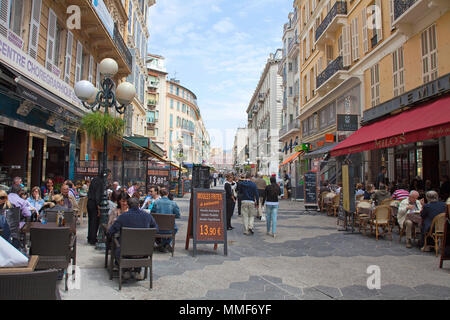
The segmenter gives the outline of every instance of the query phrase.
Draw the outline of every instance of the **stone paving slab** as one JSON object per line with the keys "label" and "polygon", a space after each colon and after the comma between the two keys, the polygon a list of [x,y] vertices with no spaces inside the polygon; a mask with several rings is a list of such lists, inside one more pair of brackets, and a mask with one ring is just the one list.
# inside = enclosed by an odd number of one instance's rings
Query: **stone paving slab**
{"label": "stone paving slab", "polygon": [[[242,234],[242,217],[234,215],[231,223],[236,228],[228,233],[228,256],[223,256],[223,245],[219,245],[218,250],[214,252],[213,245],[199,245],[199,251],[196,257],[192,257],[192,240],[189,251],[184,250],[189,200],[186,195],[184,199],[177,199],[183,217],[177,221],[178,231],[174,256],[158,252],[154,252],[153,289],[149,291],[149,281],[127,281],[120,292],[118,288],[118,279],[109,280],[108,272],[103,267],[105,254],[86,244],[87,225],[80,225],[77,232],[78,248],[77,261],[80,272],[80,288],[61,293],[63,299],[105,299],[222,300],[226,299],[239,300],[255,299],[262,300],[299,300],[410,299],[450,299],[450,263],[440,270],[434,253],[423,253],[417,248],[405,249],[404,238],[400,244],[395,231],[393,241],[381,238],[377,242],[373,236],[340,232],[336,226],[336,218],[312,211],[304,212],[302,202],[282,200],[280,205],[276,239],[266,235],[266,223],[255,219],[255,234],[249,237]],[[367,267],[371,265],[378,265],[381,271],[381,289],[369,290],[366,285],[368,276]],[[61,280],[60,289],[64,288]]]}

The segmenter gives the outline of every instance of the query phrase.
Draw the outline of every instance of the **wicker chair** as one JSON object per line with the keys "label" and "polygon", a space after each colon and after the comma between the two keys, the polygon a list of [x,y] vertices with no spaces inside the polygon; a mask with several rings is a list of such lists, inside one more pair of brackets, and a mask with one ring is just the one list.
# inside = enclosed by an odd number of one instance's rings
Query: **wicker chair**
{"label": "wicker chair", "polygon": [[438,256],[439,247],[438,242],[443,239],[444,234],[444,230],[446,219],[445,215],[446,215],[445,211],[444,213],[439,214],[433,218],[431,226],[428,232],[425,234],[424,247],[425,249],[427,246],[427,238],[429,237],[433,238],[434,242],[435,252],[436,256]]}
{"label": "wicker chair", "polygon": [[58,270],[46,270],[44,271],[39,271],[19,273],[6,273],[0,274],[0,300],[60,300],[59,290],[57,288],[57,278]]}
{"label": "wicker chair", "polygon": [[359,232],[361,232],[361,228],[365,229],[364,230],[364,234],[366,234],[367,225],[369,221],[370,217],[370,212],[366,212],[372,208],[371,200],[361,200],[358,204],[356,210],[356,219],[358,226]]}
{"label": "wicker chair", "polygon": [[[173,214],[159,214],[153,213],[152,215],[156,222],[159,230],[155,237],[158,238],[172,239],[172,244],[171,248],[172,258],[174,254],[175,240],[175,215]],[[172,233],[159,233],[162,231],[170,232]]]}
{"label": "wicker chair", "polygon": [[65,290],[68,291],[67,282],[68,279],[67,270],[72,255],[70,245],[70,231],[68,227],[58,227],[54,228],[30,228],[30,241],[31,239],[30,255],[39,255],[39,260],[35,270],[50,269],[64,269],[65,277]]}
{"label": "wicker chair", "polygon": [[390,217],[390,212],[391,210],[389,206],[385,205],[386,206],[378,206],[375,208],[374,215],[374,219],[370,222],[371,224],[371,230],[373,225],[374,226],[376,235],[376,240],[378,240],[379,232],[379,227],[383,227],[384,231],[383,235],[387,234],[386,233],[386,227],[388,230],[388,232],[390,236],[391,242],[392,240],[391,224]]}
{"label": "wicker chair", "polygon": [[384,206],[386,205],[389,206],[393,200],[394,199],[388,198],[383,200],[382,199],[381,205]]}
{"label": "wicker chair", "polygon": [[337,212],[339,209],[340,198],[340,194],[336,194],[333,198],[332,202],[328,205],[327,210],[327,214],[329,215],[333,215],[333,213],[335,217],[337,216]]}
{"label": "wicker chair", "polygon": [[[119,290],[121,290],[122,284],[122,268],[134,268],[145,267],[145,272],[144,279],[147,279],[147,268],[150,268],[150,289],[152,288],[153,280],[153,275],[152,258],[153,254],[156,229],[152,228],[129,228],[123,227],[121,230],[120,243],[117,238],[113,238],[113,242],[111,258],[111,268],[114,264],[114,260],[116,260],[115,254],[117,249],[120,249],[120,254],[117,260],[119,267]],[[110,274],[110,278],[112,281],[112,271]]]}
{"label": "wicker chair", "polygon": [[80,199],[78,203],[80,209],[79,210],[78,215],[81,223],[83,223],[84,216],[87,212],[87,205],[88,197],[80,197]]}

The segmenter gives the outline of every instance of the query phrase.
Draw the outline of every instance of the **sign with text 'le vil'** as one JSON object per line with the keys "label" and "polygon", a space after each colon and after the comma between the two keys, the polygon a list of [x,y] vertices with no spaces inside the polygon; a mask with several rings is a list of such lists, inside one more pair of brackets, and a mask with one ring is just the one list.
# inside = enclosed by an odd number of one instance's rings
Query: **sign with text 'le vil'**
{"label": "sign with text 'le vil'", "polygon": [[197,247],[197,243],[214,244],[224,243],[224,254],[227,255],[226,213],[226,206],[225,191],[221,190],[201,189],[194,189],[193,194],[193,247],[194,251],[192,255],[196,255]]}

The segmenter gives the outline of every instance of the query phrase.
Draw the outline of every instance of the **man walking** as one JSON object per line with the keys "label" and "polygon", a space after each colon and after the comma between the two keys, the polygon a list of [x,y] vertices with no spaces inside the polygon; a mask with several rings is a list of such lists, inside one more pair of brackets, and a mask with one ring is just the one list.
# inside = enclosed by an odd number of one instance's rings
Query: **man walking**
{"label": "man walking", "polygon": [[380,183],[387,185],[387,180],[385,176],[387,171],[386,167],[382,166],[380,168],[380,172],[377,177],[375,183],[375,187],[377,190],[380,189]]}
{"label": "man walking", "polygon": [[[99,226],[100,209],[100,205],[104,191],[104,180],[102,176],[94,177],[89,187],[87,208],[88,214],[88,244],[95,245],[97,241],[97,234]],[[107,169],[107,175],[106,179],[109,180],[111,179],[111,170]]]}
{"label": "man walking", "polygon": [[244,180],[239,182],[237,188],[238,192],[241,192],[242,198],[242,206],[241,211],[243,219],[244,229],[244,235],[254,234],[253,230],[254,224],[255,208],[258,208],[259,200],[257,188],[255,183],[250,180],[251,176],[248,172]]}
{"label": "man walking", "polygon": [[[261,203],[264,197],[265,191],[266,186],[267,188],[267,184],[260,174],[256,176],[256,180],[255,183],[257,188],[259,200],[260,204]],[[259,206],[258,209],[258,216],[261,220],[262,221],[266,221],[265,212],[264,214],[262,206]]]}

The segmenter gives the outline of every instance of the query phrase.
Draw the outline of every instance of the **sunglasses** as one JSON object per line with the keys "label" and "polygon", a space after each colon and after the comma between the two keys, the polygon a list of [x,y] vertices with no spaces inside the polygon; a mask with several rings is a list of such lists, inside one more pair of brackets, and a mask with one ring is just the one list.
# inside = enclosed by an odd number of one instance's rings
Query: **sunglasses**
{"label": "sunglasses", "polygon": [[1,195],[0,200],[5,200],[8,198],[6,196],[2,196]]}

